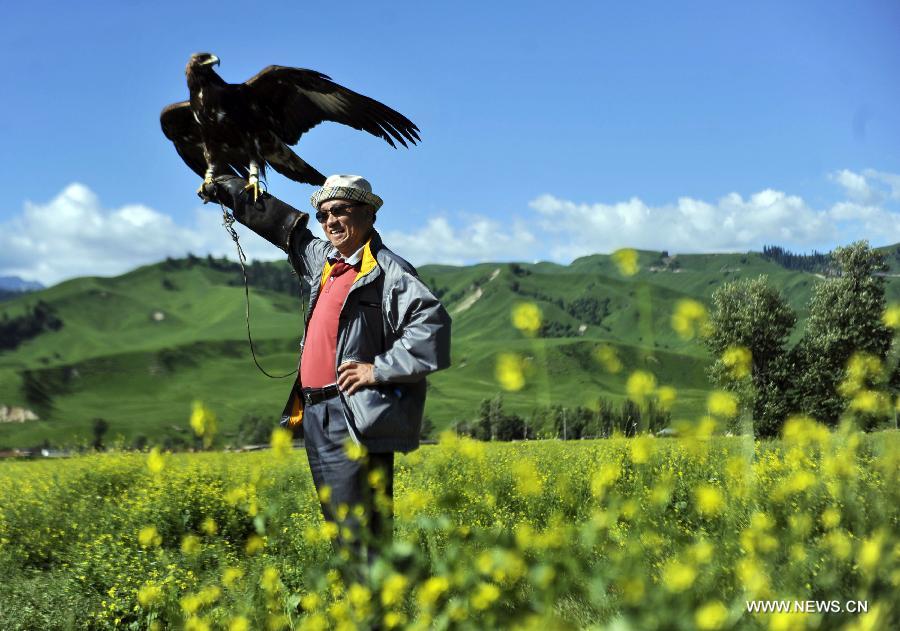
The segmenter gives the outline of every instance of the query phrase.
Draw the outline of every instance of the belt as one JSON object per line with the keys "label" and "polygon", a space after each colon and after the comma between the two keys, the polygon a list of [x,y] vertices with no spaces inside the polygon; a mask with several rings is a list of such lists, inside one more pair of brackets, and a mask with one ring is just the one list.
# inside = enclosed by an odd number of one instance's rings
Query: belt
{"label": "belt", "polygon": [[339,389],[336,383],[320,388],[303,388],[301,391],[305,405],[313,405],[317,403],[334,397],[339,394]]}

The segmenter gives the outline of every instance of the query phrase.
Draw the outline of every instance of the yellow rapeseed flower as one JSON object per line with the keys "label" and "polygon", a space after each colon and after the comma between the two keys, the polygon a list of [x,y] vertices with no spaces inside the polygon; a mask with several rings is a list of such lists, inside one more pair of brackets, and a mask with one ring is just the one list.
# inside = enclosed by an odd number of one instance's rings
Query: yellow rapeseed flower
{"label": "yellow rapeseed flower", "polygon": [[200,527],[203,532],[208,535],[211,536],[216,534],[218,530],[218,525],[212,517],[208,517],[201,523]]}
{"label": "yellow rapeseed flower", "polygon": [[190,418],[190,426],[198,437],[202,437],[205,446],[209,447],[215,435],[217,427],[217,420],[215,414],[200,401],[194,401]]}
{"label": "yellow rapeseed flower", "polygon": [[141,606],[145,607],[149,607],[161,601],[163,597],[163,591],[160,586],[152,582],[147,582],[137,591],[137,599]]}
{"label": "yellow rapeseed flower", "polygon": [[158,447],[153,447],[149,453],[147,459],[147,465],[150,472],[156,475],[160,473],[165,466],[165,459]]}
{"label": "yellow rapeseed flower", "polygon": [[147,548],[152,546],[155,547],[161,545],[162,539],[155,526],[147,526],[141,529],[138,534],[138,540],[141,547]]}
{"label": "yellow rapeseed flower", "polygon": [[626,391],[629,398],[636,403],[643,404],[647,397],[651,396],[654,392],[657,384],[655,376],[651,373],[641,370],[635,370],[629,377],[626,383]]}
{"label": "yellow rapeseed flower", "polygon": [[500,385],[504,390],[511,391],[517,391],[522,389],[525,384],[524,363],[522,357],[515,353],[500,353],[497,357],[497,361],[495,371],[495,376]]}
{"label": "yellow rapeseed flower", "polygon": [[516,482],[516,487],[519,493],[526,496],[533,496],[540,495],[543,489],[542,481],[538,471],[534,464],[527,460],[519,460],[513,466],[513,471]]}
{"label": "yellow rapeseed flower", "polygon": [[241,578],[243,577],[244,573],[242,569],[237,567],[226,567],[223,571],[222,583],[227,587],[229,587]]}
{"label": "yellow rapeseed flower", "polygon": [[353,461],[358,461],[365,457],[367,453],[366,447],[351,440],[347,440],[345,444],[345,451],[349,459]]}
{"label": "yellow rapeseed flower", "polygon": [[883,323],[888,327],[895,329],[900,329],[900,304],[893,304],[886,307],[882,317]]}
{"label": "yellow rapeseed flower", "polygon": [[249,555],[253,555],[265,546],[265,542],[264,538],[254,533],[248,537],[245,546],[245,552]]}
{"label": "yellow rapeseed flower", "polygon": [[401,604],[409,581],[405,576],[397,573],[393,573],[385,580],[382,586],[381,597],[382,604],[386,607],[396,606]]}
{"label": "yellow rapeseed flower", "polygon": [[528,336],[534,336],[540,329],[542,322],[542,316],[540,308],[537,304],[529,302],[530,303],[521,303],[514,306],[511,313],[513,326]]}
{"label": "yellow rapeseed flower", "polygon": [[492,583],[480,582],[471,597],[472,606],[477,610],[484,610],[491,606],[500,596],[500,590],[498,586]]}
{"label": "yellow rapeseed flower", "polygon": [[884,533],[879,531],[861,542],[857,555],[857,562],[860,569],[868,575],[872,575],[876,570],[881,559]]}
{"label": "yellow rapeseed flower", "polygon": [[693,584],[697,574],[696,569],[691,565],[675,560],[677,561],[670,561],[663,570],[662,579],[665,587],[669,592],[678,593],[686,590]]}
{"label": "yellow rapeseed flower", "polygon": [[192,556],[198,553],[201,548],[200,538],[192,534],[183,536],[181,543],[181,552],[186,555]]}
{"label": "yellow rapeseed flower", "polygon": [[624,248],[615,251],[611,254],[611,258],[622,275],[627,276],[633,276],[639,271],[638,258],[638,251],[628,248]]}
{"label": "yellow rapeseed flower", "polygon": [[630,452],[632,461],[636,464],[643,464],[648,462],[655,449],[654,437],[646,434],[643,434],[630,441]]}
{"label": "yellow rapeseed flower", "polygon": [[694,618],[697,628],[703,631],[714,631],[722,628],[727,620],[728,616],[728,610],[722,602],[716,600],[707,603],[696,609]]}
{"label": "yellow rapeseed flower", "polygon": [[273,455],[279,458],[285,457],[291,453],[293,447],[292,438],[292,432],[286,429],[277,426],[272,432],[270,442]]}
{"label": "yellow rapeseed flower", "polygon": [[752,354],[750,350],[741,346],[730,346],[723,352],[722,361],[729,370],[731,377],[735,379],[742,379],[750,376],[752,365]]}
{"label": "yellow rapeseed flower", "polygon": [[656,392],[659,405],[662,409],[667,411],[671,409],[677,398],[677,391],[674,387],[667,385],[663,385],[658,388]]}
{"label": "yellow rapeseed flower", "polygon": [[671,319],[671,326],[682,339],[687,340],[693,339],[697,334],[704,335],[708,332],[709,323],[707,309],[703,304],[695,300],[689,299],[685,299],[678,302]]}
{"label": "yellow rapeseed flower", "polygon": [[443,576],[434,576],[429,578],[419,587],[417,597],[420,606],[424,608],[431,608],[438,600],[449,588],[450,584],[447,578]]}
{"label": "yellow rapeseed flower", "polygon": [[622,370],[623,366],[614,347],[605,344],[595,349],[594,354],[595,358],[603,367],[608,373],[616,374]]}
{"label": "yellow rapeseed flower", "polygon": [[726,391],[717,390],[710,393],[707,399],[707,406],[710,414],[719,418],[732,418],[738,415],[738,399],[734,394]]}
{"label": "yellow rapeseed flower", "polygon": [[264,569],[260,579],[260,585],[266,592],[273,593],[279,590],[281,585],[280,576],[277,568],[270,566]]}
{"label": "yellow rapeseed flower", "polygon": [[721,491],[717,487],[706,484],[698,486],[695,490],[695,495],[698,511],[705,517],[712,517],[721,513],[725,507],[725,501]]}
{"label": "yellow rapeseed flower", "polygon": [[228,631],[249,631],[250,627],[250,622],[246,617],[238,615],[231,620],[228,627]]}
{"label": "yellow rapeseed flower", "polygon": [[211,627],[207,621],[201,618],[195,616],[191,616],[185,623],[184,627],[185,631],[210,631]]}

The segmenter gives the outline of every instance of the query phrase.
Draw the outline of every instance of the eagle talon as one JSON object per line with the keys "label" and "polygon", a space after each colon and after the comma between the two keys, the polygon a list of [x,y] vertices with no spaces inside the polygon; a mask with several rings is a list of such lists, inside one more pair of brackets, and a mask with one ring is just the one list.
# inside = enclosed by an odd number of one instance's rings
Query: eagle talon
{"label": "eagle talon", "polygon": [[250,182],[244,187],[244,190],[252,189],[253,193],[253,200],[255,204],[259,196],[260,187],[259,182],[256,178],[251,178]]}
{"label": "eagle talon", "polygon": [[207,185],[213,186],[214,184],[213,178],[211,173],[207,173],[203,181],[196,191],[197,195],[201,197],[205,202],[210,200],[206,190]]}

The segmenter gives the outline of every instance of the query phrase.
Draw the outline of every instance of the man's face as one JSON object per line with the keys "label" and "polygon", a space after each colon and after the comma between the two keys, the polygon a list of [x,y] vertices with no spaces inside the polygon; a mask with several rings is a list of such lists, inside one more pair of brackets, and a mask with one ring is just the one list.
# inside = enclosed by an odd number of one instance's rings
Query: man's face
{"label": "man's face", "polygon": [[353,254],[365,241],[373,225],[371,209],[366,205],[348,200],[338,199],[332,199],[319,204],[319,212],[328,215],[321,224],[329,241],[345,257]]}

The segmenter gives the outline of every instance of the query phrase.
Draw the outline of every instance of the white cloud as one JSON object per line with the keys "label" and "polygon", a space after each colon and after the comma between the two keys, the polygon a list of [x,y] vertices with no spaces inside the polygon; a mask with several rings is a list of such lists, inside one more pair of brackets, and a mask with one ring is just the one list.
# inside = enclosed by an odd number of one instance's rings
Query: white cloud
{"label": "white cloud", "polygon": [[445,217],[430,218],[426,225],[411,233],[393,230],[384,232],[382,237],[385,244],[415,265],[427,263],[439,263],[459,265],[475,262],[520,259],[526,252],[531,252],[536,242],[536,238],[521,221],[514,221],[511,226],[477,215],[461,217],[463,225],[455,228]]}
{"label": "white cloud", "polygon": [[831,174],[831,179],[837,182],[845,191],[850,198],[859,201],[869,203],[876,203],[882,200],[880,192],[873,188],[867,180],[866,176],[846,169]]}
{"label": "white cloud", "polygon": [[[427,263],[465,264],[484,261],[548,259],[566,263],[579,256],[630,247],[688,253],[759,250],[766,244],[776,244],[795,249],[828,249],[863,237],[877,244],[900,242],[900,214],[884,206],[887,201],[900,198],[900,175],[870,170],[860,174],[844,169],[828,177],[842,186],[848,197],[825,208],[814,208],[801,197],[768,188],[745,197],[735,191],[713,202],[684,196],[668,204],[649,205],[638,197],[616,202],[578,202],[547,194],[534,198],[522,215],[504,220],[493,215],[471,214],[432,217],[418,227],[381,231],[386,245],[417,266]],[[234,245],[221,226],[221,213],[217,205],[195,206],[186,225],[177,224],[170,215],[137,203],[107,210],[89,188],[76,182],[45,204],[26,203],[21,213],[0,226],[0,275],[15,275],[49,284],[80,275],[115,275],[169,256],[180,257],[189,252],[236,258]],[[284,259],[283,252],[236,223],[246,255],[252,259]]]}
{"label": "white cloud", "polygon": [[[236,256],[233,244],[221,226],[221,215],[218,206],[212,205],[194,209],[191,214],[192,224],[187,226],[178,225],[169,215],[139,204],[127,205],[114,209],[104,209],[95,193],[82,184],[72,183],[45,205],[26,201],[22,213],[0,226],[0,274],[9,274],[50,284],[72,277],[86,275],[114,275],[123,273],[140,265],[156,262],[168,256],[179,257],[188,253]],[[284,258],[279,250],[248,231],[243,230],[242,245],[250,258]]]}
{"label": "white cloud", "polygon": [[552,256],[558,260],[568,260],[575,256],[612,251],[624,246],[642,249],[665,249],[680,252],[715,252],[757,249],[768,243],[798,246],[819,245],[842,237],[830,212],[813,210],[802,198],[766,188],[746,199],[737,193],[730,193],[714,203],[687,197],[680,198],[673,204],[650,206],[638,198],[613,204],[599,203],[579,203],[548,195],[539,196],[529,204],[541,216],[540,225],[546,233],[553,235]]}

